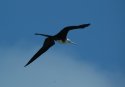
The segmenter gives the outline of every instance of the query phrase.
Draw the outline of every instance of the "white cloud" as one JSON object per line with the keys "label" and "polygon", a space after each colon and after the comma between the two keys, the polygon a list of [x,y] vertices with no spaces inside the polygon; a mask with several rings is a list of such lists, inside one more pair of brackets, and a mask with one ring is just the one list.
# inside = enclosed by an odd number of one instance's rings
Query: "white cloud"
{"label": "white cloud", "polygon": [[[108,77],[109,75],[114,74],[107,71],[104,72],[98,69],[94,64],[90,64],[89,62],[81,62],[74,60],[73,56],[59,52],[59,50],[55,52],[53,52],[54,49],[51,50],[46,53],[39,58],[26,68],[23,67],[25,64],[30,58],[37,50],[33,51],[35,49],[28,47],[24,47],[20,45],[17,45],[17,46],[9,48],[4,49],[4,51],[2,48],[3,53],[4,54],[0,55],[0,69],[1,67],[0,82],[1,82],[0,87],[117,87],[115,81],[118,81],[116,77],[114,81],[112,78]],[[118,78],[121,79],[123,78]]]}

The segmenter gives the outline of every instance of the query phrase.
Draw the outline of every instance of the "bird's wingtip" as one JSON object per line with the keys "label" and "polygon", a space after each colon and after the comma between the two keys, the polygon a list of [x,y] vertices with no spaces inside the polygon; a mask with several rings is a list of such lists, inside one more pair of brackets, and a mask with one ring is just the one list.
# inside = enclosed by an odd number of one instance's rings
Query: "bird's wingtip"
{"label": "bird's wingtip", "polygon": [[23,66],[26,68],[27,65]]}
{"label": "bird's wingtip", "polygon": [[79,26],[88,26],[92,24],[88,23],[86,24],[82,24]]}
{"label": "bird's wingtip", "polygon": [[86,24],[82,24],[78,26],[80,26],[80,28],[84,28],[90,26],[90,23]]}
{"label": "bird's wingtip", "polygon": [[88,23],[84,25],[89,26],[92,25],[90,24],[92,23]]}
{"label": "bird's wingtip", "polygon": [[29,64],[26,64],[24,67],[26,68]]}

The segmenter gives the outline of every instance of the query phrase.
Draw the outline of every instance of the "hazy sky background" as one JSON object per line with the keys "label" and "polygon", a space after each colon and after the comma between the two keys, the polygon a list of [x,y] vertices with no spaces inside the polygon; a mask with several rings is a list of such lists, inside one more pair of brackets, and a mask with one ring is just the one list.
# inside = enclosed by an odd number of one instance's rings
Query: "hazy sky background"
{"label": "hazy sky background", "polygon": [[[125,38],[125,12],[124,7],[125,0],[1,0],[0,3],[0,64],[0,87],[124,87],[125,85]],[[35,36],[34,33],[38,32],[53,35],[60,31],[63,27],[71,25],[78,25],[84,23],[91,23],[91,26],[85,29],[81,30],[75,30],[70,32],[68,36],[69,38],[78,44],[78,46],[70,45],[61,45],[57,43],[55,46],[50,49],[43,55],[26,68],[23,67],[40,47],[41,47],[45,37]]]}

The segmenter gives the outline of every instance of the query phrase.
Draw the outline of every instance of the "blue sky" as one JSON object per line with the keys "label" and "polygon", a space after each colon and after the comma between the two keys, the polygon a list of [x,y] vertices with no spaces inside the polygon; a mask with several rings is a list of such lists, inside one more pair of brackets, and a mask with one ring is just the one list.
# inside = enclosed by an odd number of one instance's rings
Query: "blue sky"
{"label": "blue sky", "polygon": [[[0,77],[0,87],[35,87],[39,86],[46,87],[124,87],[125,83],[125,53],[124,55],[125,49],[125,25],[124,27],[125,21],[124,0],[51,0],[53,1],[47,0],[2,0],[0,3],[0,37],[1,42],[0,45],[0,70],[1,68]],[[53,35],[60,31],[63,27],[71,25],[78,25],[84,23],[91,23],[91,26],[83,30],[76,30],[69,33],[68,37],[75,42],[77,42],[78,46],[70,45],[59,45],[58,43],[52,48],[26,68],[23,67],[27,62],[42,45],[43,41],[44,41],[44,37],[35,36],[34,33],[38,32]]]}

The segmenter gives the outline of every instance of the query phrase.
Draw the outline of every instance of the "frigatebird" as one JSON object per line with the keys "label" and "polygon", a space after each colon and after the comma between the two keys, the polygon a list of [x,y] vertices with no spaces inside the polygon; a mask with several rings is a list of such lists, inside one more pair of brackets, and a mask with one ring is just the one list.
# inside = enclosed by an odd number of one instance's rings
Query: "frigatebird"
{"label": "frigatebird", "polygon": [[44,34],[36,33],[35,34],[35,35],[39,35],[47,37],[45,40],[43,45],[41,49],[40,47],[40,49],[29,61],[24,67],[25,67],[31,63],[35,60],[41,55],[45,52],[56,43],[54,42],[56,41],[60,43],[65,43],[63,44],[68,43],[70,43],[75,44],[75,43],[71,41],[71,40],[67,38],[67,35],[70,30],[78,29],[87,27],[91,24],[82,24],[77,26],[72,26],[64,27],[60,32],[53,36]]}

